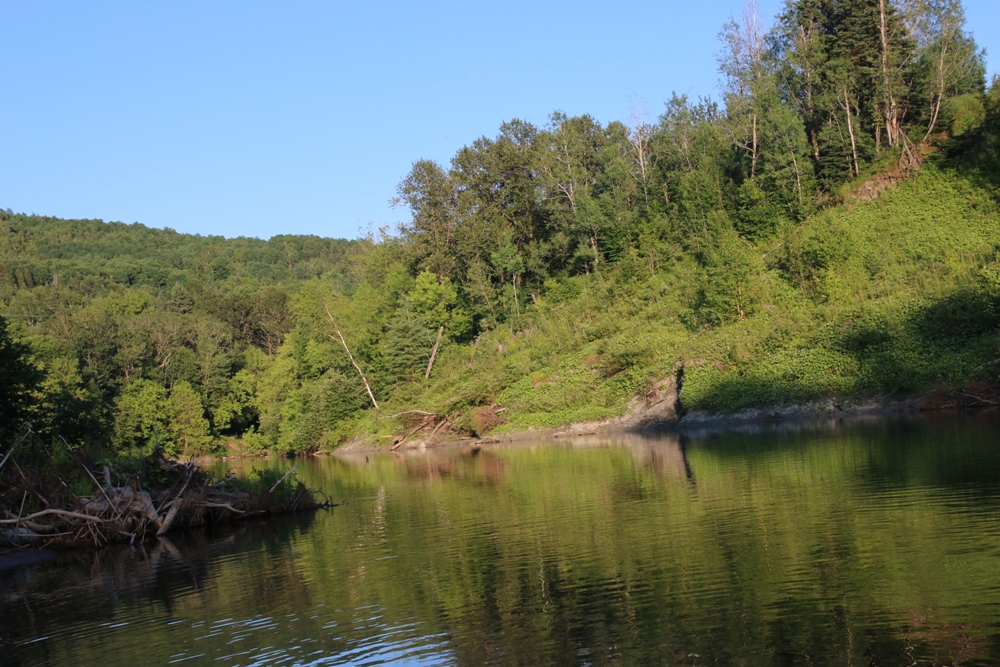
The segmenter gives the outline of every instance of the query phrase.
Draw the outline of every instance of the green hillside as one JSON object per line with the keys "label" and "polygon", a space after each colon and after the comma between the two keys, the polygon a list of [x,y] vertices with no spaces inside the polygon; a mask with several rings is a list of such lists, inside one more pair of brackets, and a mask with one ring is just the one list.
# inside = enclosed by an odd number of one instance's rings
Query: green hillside
{"label": "green hillside", "polygon": [[[475,347],[450,347],[438,363],[436,381],[417,387],[402,401],[393,401],[394,413],[411,404],[444,414],[461,407],[493,402],[506,408],[504,428],[547,426],[620,415],[630,400],[684,363],[683,405],[688,409],[727,412],[743,408],[818,399],[892,400],[916,396],[935,388],[954,392],[977,382],[996,385],[1000,375],[998,323],[1000,216],[995,190],[983,188],[953,170],[928,164],[911,180],[869,202],[834,207],[755,245],[732,239],[732,246],[716,249],[707,268],[692,260],[681,260],[654,274],[640,266],[619,266],[609,273],[550,282],[519,330],[499,329],[482,336]],[[711,307],[737,309],[737,299],[745,315],[720,324],[699,324]]]}
{"label": "green hillside", "polygon": [[966,30],[959,2],[884,4],[871,0],[790,0],[767,36],[734,23],[723,28],[722,101],[671,98],[658,119],[637,119],[629,125],[555,113],[542,129],[516,119],[458,151],[448,167],[420,159],[398,188],[398,203],[412,212],[409,224],[378,237],[355,242],[289,235],[263,240],[195,236],[131,225],[0,213],[0,438],[12,442],[30,426],[44,447],[87,448],[110,458],[161,450],[172,456],[233,452],[299,453],[331,449],[356,438],[379,444],[423,426],[423,434],[484,434],[619,416],[659,381],[683,371],[684,408],[720,412],[817,400],[882,402],[934,394],[934,405],[989,403],[1000,385],[1000,83],[986,87],[984,57]]}

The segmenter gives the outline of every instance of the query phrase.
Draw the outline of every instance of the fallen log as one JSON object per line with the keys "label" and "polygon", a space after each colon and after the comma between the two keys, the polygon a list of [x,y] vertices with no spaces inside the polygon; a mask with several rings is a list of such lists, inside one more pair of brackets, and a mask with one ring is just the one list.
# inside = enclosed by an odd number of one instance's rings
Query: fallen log
{"label": "fallen log", "polygon": [[26,520],[30,520],[48,515],[55,515],[74,518],[86,521],[102,521],[103,519],[93,516],[76,512],[56,509],[47,509],[28,515],[28,516],[11,519],[0,520],[0,524],[15,524]]}
{"label": "fallen log", "polygon": [[296,465],[287,472],[268,490],[268,494],[273,494],[276,488],[298,468],[298,465]]}
{"label": "fallen log", "polygon": [[[134,541],[163,535],[172,530],[265,515],[328,507],[328,503],[317,502],[315,494],[292,477],[298,466],[293,467],[272,484],[273,477],[262,486],[259,481],[244,483],[230,475],[218,482],[209,479],[191,463],[159,461],[160,469],[166,474],[161,490],[139,488],[137,483],[116,487],[97,484],[95,496],[79,497],[70,492],[52,496],[48,487],[33,486],[26,477],[23,484],[0,495],[0,545],[32,546],[43,543],[47,546],[61,547],[90,543],[98,546],[114,541]],[[282,484],[295,485],[288,493],[275,493]],[[37,497],[45,500],[43,504],[26,504],[24,499]],[[43,491],[56,503],[53,507],[39,491]],[[87,469],[87,477],[96,482]]]}

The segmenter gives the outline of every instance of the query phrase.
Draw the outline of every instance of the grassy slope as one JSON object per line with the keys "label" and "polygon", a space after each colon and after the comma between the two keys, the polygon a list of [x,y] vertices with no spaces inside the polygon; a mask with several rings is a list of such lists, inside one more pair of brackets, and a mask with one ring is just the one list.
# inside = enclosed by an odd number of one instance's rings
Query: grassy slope
{"label": "grassy slope", "polygon": [[[543,427],[622,414],[629,400],[684,360],[687,364],[682,400],[687,408],[731,411],[751,406],[834,397],[859,399],[902,398],[938,387],[959,388],[974,382],[995,383],[1000,370],[994,290],[993,256],[1000,245],[1000,211],[990,192],[949,171],[928,164],[915,178],[869,202],[830,209],[781,236],[746,252],[759,269],[745,288],[753,305],[744,320],[714,327],[693,325],[693,306],[706,279],[696,265],[679,261],[652,274],[644,263],[623,264],[614,275],[585,276],[551,286],[515,328],[489,332],[473,346],[446,347],[428,384],[412,384],[383,408],[382,415],[414,407],[453,415],[456,426],[469,428],[469,408],[490,403],[505,407],[503,430]],[[353,427],[360,432],[388,432],[394,424],[367,415]]]}

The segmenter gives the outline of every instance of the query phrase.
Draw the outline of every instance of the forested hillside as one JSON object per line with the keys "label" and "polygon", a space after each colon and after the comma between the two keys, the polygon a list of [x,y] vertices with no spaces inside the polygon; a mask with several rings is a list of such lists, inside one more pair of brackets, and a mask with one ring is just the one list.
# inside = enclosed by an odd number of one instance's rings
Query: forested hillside
{"label": "forested hillside", "polygon": [[358,242],[283,235],[266,241],[193,236],[123,224],[0,214],[0,373],[4,373],[3,439],[13,439],[28,421],[42,439],[134,454],[162,447],[170,456],[236,451],[307,452],[408,429],[403,411],[423,410],[444,433],[482,433],[614,416],[663,377],[685,367],[685,407],[725,411],[792,400],[898,398],[935,390],[943,396],[1000,384],[1000,197],[1000,83],[986,87],[984,55],[971,38],[958,0],[791,0],[770,28],[751,11],[721,30],[721,100],[670,98],[658,119],[635,114],[628,124],[554,113],[544,128],[515,119],[458,151],[448,166],[418,160],[398,188],[396,202],[413,214],[404,227]]}

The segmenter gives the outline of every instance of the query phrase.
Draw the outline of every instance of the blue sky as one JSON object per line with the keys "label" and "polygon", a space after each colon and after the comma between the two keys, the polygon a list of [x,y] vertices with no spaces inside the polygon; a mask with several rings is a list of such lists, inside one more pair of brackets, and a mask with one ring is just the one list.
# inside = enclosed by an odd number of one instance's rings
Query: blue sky
{"label": "blue sky", "polygon": [[[714,57],[720,26],[739,9],[740,0],[580,2],[508,1],[495,3],[291,2],[65,2],[5,0],[0,6],[4,37],[0,68],[4,96],[0,112],[0,207],[28,213],[142,223],[192,233],[267,237],[286,232],[353,238],[372,226],[390,225],[408,216],[387,203],[414,160],[427,157],[446,164],[458,149],[482,135],[493,136],[502,121],[517,117],[543,126],[551,112],[588,113],[605,122],[628,117],[631,104],[643,102],[654,119],[673,90],[694,96],[714,94],[718,79]],[[1000,1],[965,0],[970,29],[989,54],[1000,54]],[[761,0],[762,14],[774,16],[781,0]],[[988,57],[991,75],[997,72],[1000,56]]]}

